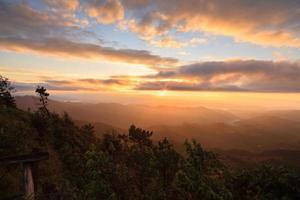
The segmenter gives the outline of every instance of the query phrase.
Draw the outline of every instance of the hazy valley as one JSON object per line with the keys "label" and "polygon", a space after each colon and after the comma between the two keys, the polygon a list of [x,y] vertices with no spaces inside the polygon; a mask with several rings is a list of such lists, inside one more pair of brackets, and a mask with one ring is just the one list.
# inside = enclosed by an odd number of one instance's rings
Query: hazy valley
{"label": "hazy valley", "polygon": [[[126,132],[129,126],[133,124],[154,132],[153,138],[157,140],[166,137],[181,145],[185,139],[193,138],[201,142],[206,148],[229,149],[241,149],[251,151],[259,151],[277,149],[300,149],[300,110],[283,110],[265,111],[258,115],[241,118],[234,114],[228,111],[210,109],[203,107],[177,107],[159,106],[133,105],[125,105],[114,103],[99,103],[95,104],[64,102],[55,101],[49,100],[49,107],[50,110],[60,114],[66,112],[75,120],[80,124],[87,123],[91,123],[95,128],[96,134],[100,136],[108,132]],[[19,95],[16,99],[17,105],[24,110],[28,109],[33,110],[37,110],[38,100],[36,97],[28,96],[21,97]]]}

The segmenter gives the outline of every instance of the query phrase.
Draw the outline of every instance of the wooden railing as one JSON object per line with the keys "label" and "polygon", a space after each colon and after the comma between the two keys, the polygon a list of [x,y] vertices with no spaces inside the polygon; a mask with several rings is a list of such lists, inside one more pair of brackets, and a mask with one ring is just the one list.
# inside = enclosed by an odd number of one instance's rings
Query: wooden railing
{"label": "wooden railing", "polygon": [[0,165],[5,165],[18,164],[18,163],[22,165],[23,175],[23,188],[25,197],[32,199],[34,199],[35,191],[35,186],[33,174],[33,170],[38,168],[34,168],[33,165],[37,165],[38,162],[41,161],[49,159],[49,153],[47,152],[36,152],[38,153],[26,154],[22,155],[10,156],[0,158]]}

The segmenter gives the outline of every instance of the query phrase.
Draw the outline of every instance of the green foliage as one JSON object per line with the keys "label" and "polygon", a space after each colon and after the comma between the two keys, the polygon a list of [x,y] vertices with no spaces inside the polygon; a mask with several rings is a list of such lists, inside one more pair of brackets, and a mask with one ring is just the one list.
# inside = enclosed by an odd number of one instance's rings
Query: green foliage
{"label": "green foliage", "polygon": [[192,143],[187,142],[185,143],[186,149],[187,157],[182,164],[181,169],[177,173],[175,183],[177,189],[183,200],[184,199],[230,199],[231,195],[229,190],[224,186],[224,176],[225,170],[224,168],[214,153],[205,151],[202,148],[200,144],[193,140]]}
{"label": "green foliage", "polygon": [[268,165],[263,165],[256,167],[242,170],[237,172],[233,175],[231,183],[232,191],[234,191],[234,199],[245,199],[249,200],[256,199],[262,200],[266,199],[300,199],[300,176],[296,174],[293,170],[290,170],[284,167],[276,167]]}
{"label": "green foliage", "polygon": [[0,110],[0,156],[15,155],[15,154],[28,153],[34,148],[36,148],[38,145],[36,141],[37,133],[35,129],[31,125],[31,114],[23,111],[10,108]]}
{"label": "green foliage", "polygon": [[159,141],[157,147],[156,146],[154,150],[155,160],[155,168],[157,169],[158,173],[157,183],[161,189],[162,191],[162,197],[165,199],[173,198],[172,197],[174,193],[174,189],[172,184],[175,176],[179,168],[179,162],[181,158],[179,154],[174,149],[172,144],[166,139],[168,138],[165,138],[161,141]]}
{"label": "green foliage", "polygon": [[[30,116],[28,113],[12,108],[7,108],[3,109],[0,109],[0,157],[2,157],[29,153],[38,146],[38,145],[35,139],[37,135],[36,131],[30,125]],[[4,197],[13,194],[19,194],[21,190],[20,180],[22,180],[21,166],[17,165],[12,165],[5,167],[0,167],[0,197]]]}
{"label": "green foliage", "polygon": [[90,150],[86,152],[85,157],[85,170],[87,171],[86,180],[87,178],[87,183],[84,187],[84,199],[116,199],[116,195],[112,189],[109,179],[108,175],[110,174],[111,170],[111,163],[108,154],[102,151],[97,151],[93,145]]}

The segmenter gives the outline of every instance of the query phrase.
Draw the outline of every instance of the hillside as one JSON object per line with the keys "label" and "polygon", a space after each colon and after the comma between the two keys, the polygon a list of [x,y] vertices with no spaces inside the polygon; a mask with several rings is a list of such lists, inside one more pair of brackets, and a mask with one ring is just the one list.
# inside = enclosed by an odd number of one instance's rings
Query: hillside
{"label": "hillside", "polygon": [[[283,161],[291,166],[295,166],[291,159],[299,158],[299,151],[293,151],[280,150],[264,152],[258,154],[242,151],[215,151],[221,153],[219,157],[213,152],[204,150],[196,141],[185,142],[184,150],[179,154],[168,139],[164,139],[157,142],[152,141],[152,132],[131,126],[128,132],[121,134],[104,134],[101,139],[94,137],[92,127],[87,125],[79,127],[68,115],[59,116],[53,113],[46,114],[42,109],[33,113],[11,108],[0,108],[0,157],[11,155],[19,155],[36,151],[47,151],[50,155],[49,160],[41,162],[38,169],[38,178],[36,191],[36,199],[147,199],[170,199],[177,200],[188,199],[192,195],[194,199],[204,198],[208,200],[213,199],[251,199],[254,195],[261,199],[267,198],[278,199],[285,197],[293,200],[299,198],[300,176],[289,168],[283,167],[279,164]],[[23,196],[20,187],[22,177],[20,166],[16,165],[0,166],[1,181],[0,186],[0,197],[5,199],[14,197],[23,198],[28,198],[28,196]],[[255,162],[260,162],[275,158],[278,162],[271,165],[254,166]],[[276,183],[276,187],[269,188],[269,184]],[[222,129],[227,130],[226,126],[219,124]],[[112,128],[99,123],[100,127]],[[278,156],[282,156],[283,160],[278,160]],[[254,182],[256,187],[251,187]],[[277,193],[279,188],[282,193]],[[246,185],[240,188],[241,184]]]}

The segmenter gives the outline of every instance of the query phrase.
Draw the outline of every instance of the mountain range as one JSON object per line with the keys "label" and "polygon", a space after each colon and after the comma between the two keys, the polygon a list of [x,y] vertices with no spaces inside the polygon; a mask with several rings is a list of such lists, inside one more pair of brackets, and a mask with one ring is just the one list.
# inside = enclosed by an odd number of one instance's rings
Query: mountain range
{"label": "mountain range", "polygon": [[[49,100],[48,108],[53,111],[59,114],[66,112],[80,125],[86,123],[90,123],[94,126],[96,135],[100,137],[105,133],[110,132],[125,132],[131,124],[154,132],[153,137],[156,141],[167,136],[180,149],[184,140],[193,138],[197,140],[206,148],[229,150],[232,149],[241,149],[249,151],[261,151],[277,149],[287,149],[296,150],[300,149],[300,110],[279,110],[267,111],[256,116],[247,118],[241,118],[234,114],[228,111],[213,109],[202,107],[182,107],[160,106],[134,105],[126,105],[114,103],[96,103],[98,104],[84,103],[64,102]],[[32,96],[17,96],[16,101],[19,108],[26,110],[37,110],[39,102],[37,98]]]}

